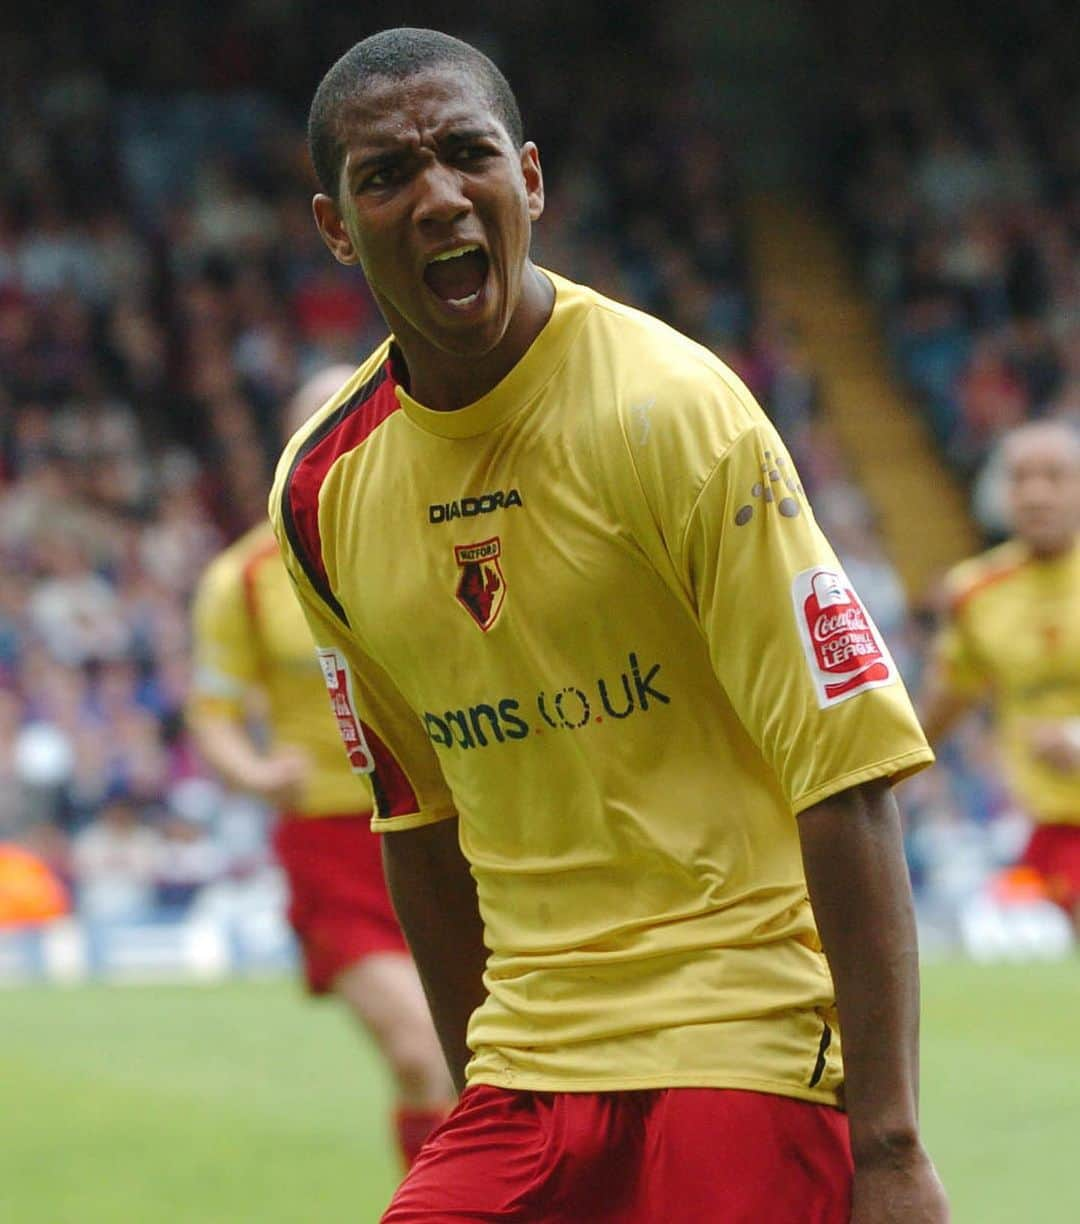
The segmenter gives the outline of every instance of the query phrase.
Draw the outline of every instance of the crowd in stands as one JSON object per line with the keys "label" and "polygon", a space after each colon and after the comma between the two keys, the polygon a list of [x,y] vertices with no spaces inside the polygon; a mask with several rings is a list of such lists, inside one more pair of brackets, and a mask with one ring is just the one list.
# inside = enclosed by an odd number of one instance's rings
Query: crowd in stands
{"label": "crowd in stands", "polygon": [[[975,482],[974,509],[989,537],[1001,536],[1004,526],[996,458],[996,445],[1004,432],[1027,419],[1054,416],[1080,421],[1080,97],[1068,20],[1057,4],[1042,4],[1012,18],[989,11],[979,17],[980,33],[997,41],[970,41],[947,64],[904,59],[856,88],[839,144],[844,207],[858,245],[866,280],[882,307],[893,358],[924,406],[932,432],[959,473]],[[1008,31],[994,27],[1013,20]]]}
{"label": "crowd in stands", "polygon": [[[13,43],[0,89],[0,840],[31,846],[67,884],[85,914],[104,919],[184,914],[210,884],[267,870],[270,862],[259,812],[225,794],[196,757],[182,722],[189,673],[189,597],[202,567],[223,545],[263,515],[270,472],[280,444],[278,411],[303,378],[332,361],[359,361],[382,334],[382,323],[361,278],[329,258],[309,217],[313,184],[303,140],[304,107],[322,69],[366,29],[337,16],[306,44],[288,24],[292,5],[257,5],[262,25],[238,24],[237,6],[166,13],[137,68],[125,53],[135,8],[114,0],[93,29],[73,9],[71,29],[58,42],[57,27]],[[918,624],[878,540],[868,504],[819,412],[817,385],[796,334],[755,302],[730,151],[722,135],[696,119],[695,90],[707,87],[670,61],[676,53],[646,4],[626,4],[618,19],[556,3],[562,26],[529,2],[514,19],[559,55],[523,56],[520,42],[480,40],[506,64],[523,103],[528,129],[547,153],[548,211],[538,228],[535,255],[540,263],[656,313],[719,353],[739,372],[782,428],[824,526],[910,675],[922,648]],[[973,183],[972,210],[957,213],[953,202],[966,148],[948,144],[958,129],[935,130],[903,156],[887,138],[897,95],[867,95],[860,138],[865,152],[851,189],[868,261],[892,309],[893,336],[917,366],[937,333],[964,330],[975,352],[974,326],[986,323],[986,341],[1002,361],[1026,342],[1031,359],[1007,370],[1026,411],[1037,403],[1049,410],[1070,385],[1059,302],[1061,266],[1041,281],[1031,268],[1059,256],[1065,217],[990,243],[1006,287],[962,297],[925,273],[943,249],[940,226],[949,217],[953,265],[977,268],[982,237],[998,232]],[[941,438],[968,462],[986,434],[971,424],[1004,412],[1008,397],[982,394],[979,413]],[[992,107],[1016,154],[1008,165],[1018,197],[1034,160],[1003,107]],[[959,413],[983,366],[957,364],[955,384],[935,384]],[[1039,286],[1038,309],[1014,326],[1008,279]],[[933,221],[912,247],[900,216]],[[915,803],[948,802],[957,811],[956,794],[916,793]],[[903,204],[890,203],[888,184],[904,184]],[[498,5],[482,21],[498,32]],[[606,73],[599,47],[619,61]],[[994,327],[1007,326],[1008,340],[992,341]],[[438,13],[402,16],[438,24]]]}

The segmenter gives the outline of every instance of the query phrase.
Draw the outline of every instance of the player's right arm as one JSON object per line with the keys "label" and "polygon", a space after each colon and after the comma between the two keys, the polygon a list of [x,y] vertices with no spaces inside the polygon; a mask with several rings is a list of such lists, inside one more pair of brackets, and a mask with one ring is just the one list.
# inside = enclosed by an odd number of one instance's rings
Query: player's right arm
{"label": "player's right arm", "polygon": [[374,796],[373,831],[382,835],[383,859],[389,892],[418,971],[444,1055],[457,1088],[463,1088],[469,1053],[465,1038],[470,1017],[485,997],[483,974],[487,956],[474,881],[459,845],[457,812],[423,724],[387,673],[368,653],[343,616],[314,587],[296,555],[279,519],[274,519],[287,569],[311,630],[345,749],[354,772],[368,774]]}
{"label": "player's right arm", "polygon": [[276,809],[289,809],[295,805],[308,776],[309,760],[301,750],[286,745],[268,752],[262,751],[246,727],[228,717],[212,715],[201,710],[196,702],[189,710],[187,721],[200,755],[224,780],[230,787],[258,797]]}
{"label": "player's right arm", "polygon": [[465,1070],[471,1054],[466,1041],[469,1018],[485,999],[483,976],[487,955],[474,881],[459,846],[457,820],[447,820],[384,836],[382,843],[384,868],[389,892],[421,978],[443,1052],[456,1089],[461,1092],[465,1085]]}
{"label": "player's right arm", "polygon": [[301,790],[307,771],[307,761],[302,752],[285,746],[266,749],[257,742],[248,726],[250,699],[259,686],[260,664],[248,603],[244,596],[242,571],[233,554],[228,551],[208,566],[198,585],[193,606],[194,678],[184,717],[202,757],[231,787],[260,797],[276,807],[289,808]]}

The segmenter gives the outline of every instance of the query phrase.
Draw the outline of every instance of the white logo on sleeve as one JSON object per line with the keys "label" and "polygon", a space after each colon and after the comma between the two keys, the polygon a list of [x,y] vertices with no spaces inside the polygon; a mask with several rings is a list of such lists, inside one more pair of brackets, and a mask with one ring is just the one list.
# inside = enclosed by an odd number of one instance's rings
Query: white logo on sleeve
{"label": "white logo on sleeve", "polygon": [[374,758],[364,734],[363,726],[357,714],[352,692],[351,677],[349,666],[343,654],[334,648],[316,647],[316,652],[329,694],[332,708],[353,773],[370,774],[374,772]]}
{"label": "white logo on sleeve", "polygon": [[635,441],[637,445],[644,446],[648,441],[651,430],[651,411],[655,404],[655,397],[635,404],[630,409],[634,422]]}
{"label": "white logo on sleeve", "polygon": [[897,679],[896,667],[875,626],[842,570],[816,567],[798,573],[793,580],[792,589],[795,617],[815,688],[819,707],[824,710],[866,690],[893,684]]}

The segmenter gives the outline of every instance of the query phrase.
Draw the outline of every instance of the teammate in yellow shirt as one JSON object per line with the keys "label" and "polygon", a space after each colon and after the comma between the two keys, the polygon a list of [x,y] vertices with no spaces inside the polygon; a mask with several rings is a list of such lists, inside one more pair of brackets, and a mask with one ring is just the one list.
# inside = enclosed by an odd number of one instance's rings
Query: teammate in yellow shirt
{"label": "teammate in yellow shirt", "polygon": [[[230,784],[264,799],[282,812],[274,830],[274,846],[290,885],[290,919],[301,944],[308,986],[314,994],[335,993],[373,1037],[397,1082],[396,1135],[406,1165],[411,1163],[429,1133],[446,1115],[453,1092],[418,979],[386,893],[377,841],[370,833],[371,789],[348,768],[313,653],[310,634],[292,590],[269,523],[255,527],[212,562],[200,582],[194,607],[195,679],[187,717],[202,754]],[[335,366],[314,377],[297,394],[289,412],[294,429],[353,372]],[[272,741],[264,746],[251,720],[255,701]]]}
{"label": "teammate in yellow shirt", "polygon": [[476,49],[432,31],[390,30],[358,44],[326,74],[312,105],[308,134],[323,190],[313,205],[322,236],[339,262],[361,266],[393,334],[284,452],[270,510],[313,635],[354,769],[372,777],[387,876],[463,1100],[418,1159],[383,1219],[388,1223],[481,1220],[655,1224],[659,1221],[881,1222],[945,1220],[943,1193],[916,1133],[917,967],[913,918],[897,815],[888,784],[932,760],[888,652],[815,523],[784,447],[742,384],[711,354],[653,319],[534,266],[528,256],[531,224],[543,210],[542,172],[505,79]]}
{"label": "teammate in yellow shirt", "polygon": [[1080,433],[1064,423],[1035,422],[1016,429],[1005,442],[1006,479],[1015,539],[956,567],[947,578],[948,609],[937,642],[922,701],[926,730],[933,739],[945,734],[961,715],[977,704],[988,703],[994,710],[1013,794],[1036,825],[1021,862],[1041,875],[1050,896],[1080,921]]}

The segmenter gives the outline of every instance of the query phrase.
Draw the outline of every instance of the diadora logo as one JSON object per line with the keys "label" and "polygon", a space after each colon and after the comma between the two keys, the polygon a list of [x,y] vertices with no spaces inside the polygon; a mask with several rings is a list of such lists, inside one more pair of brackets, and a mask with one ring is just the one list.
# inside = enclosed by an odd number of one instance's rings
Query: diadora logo
{"label": "diadora logo", "polygon": [[579,731],[609,719],[618,721],[670,704],[671,696],[660,689],[657,679],[662,664],[656,663],[644,670],[635,652],[630,652],[625,667],[614,681],[602,677],[582,686],[574,684],[538,692],[531,700],[507,697],[438,713],[425,711],[423,721],[429,737],[436,746],[447,749],[477,749],[542,734]]}
{"label": "diadora logo", "polygon": [[491,513],[497,510],[523,506],[523,501],[518,488],[512,488],[506,491],[498,490],[482,494],[477,497],[467,497],[445,503],[437,503],[429,505],[429,522],[434,524]]}
{"label": "diadora logo", "polygon": [[506,590],[505,581],[499,561],[502,546],[499,537],[493,537],[480,543],[454,546],[455,559],[462,570],[456,591],[457,599],[483,631],[487,632],[495,622],[504,603]]}

